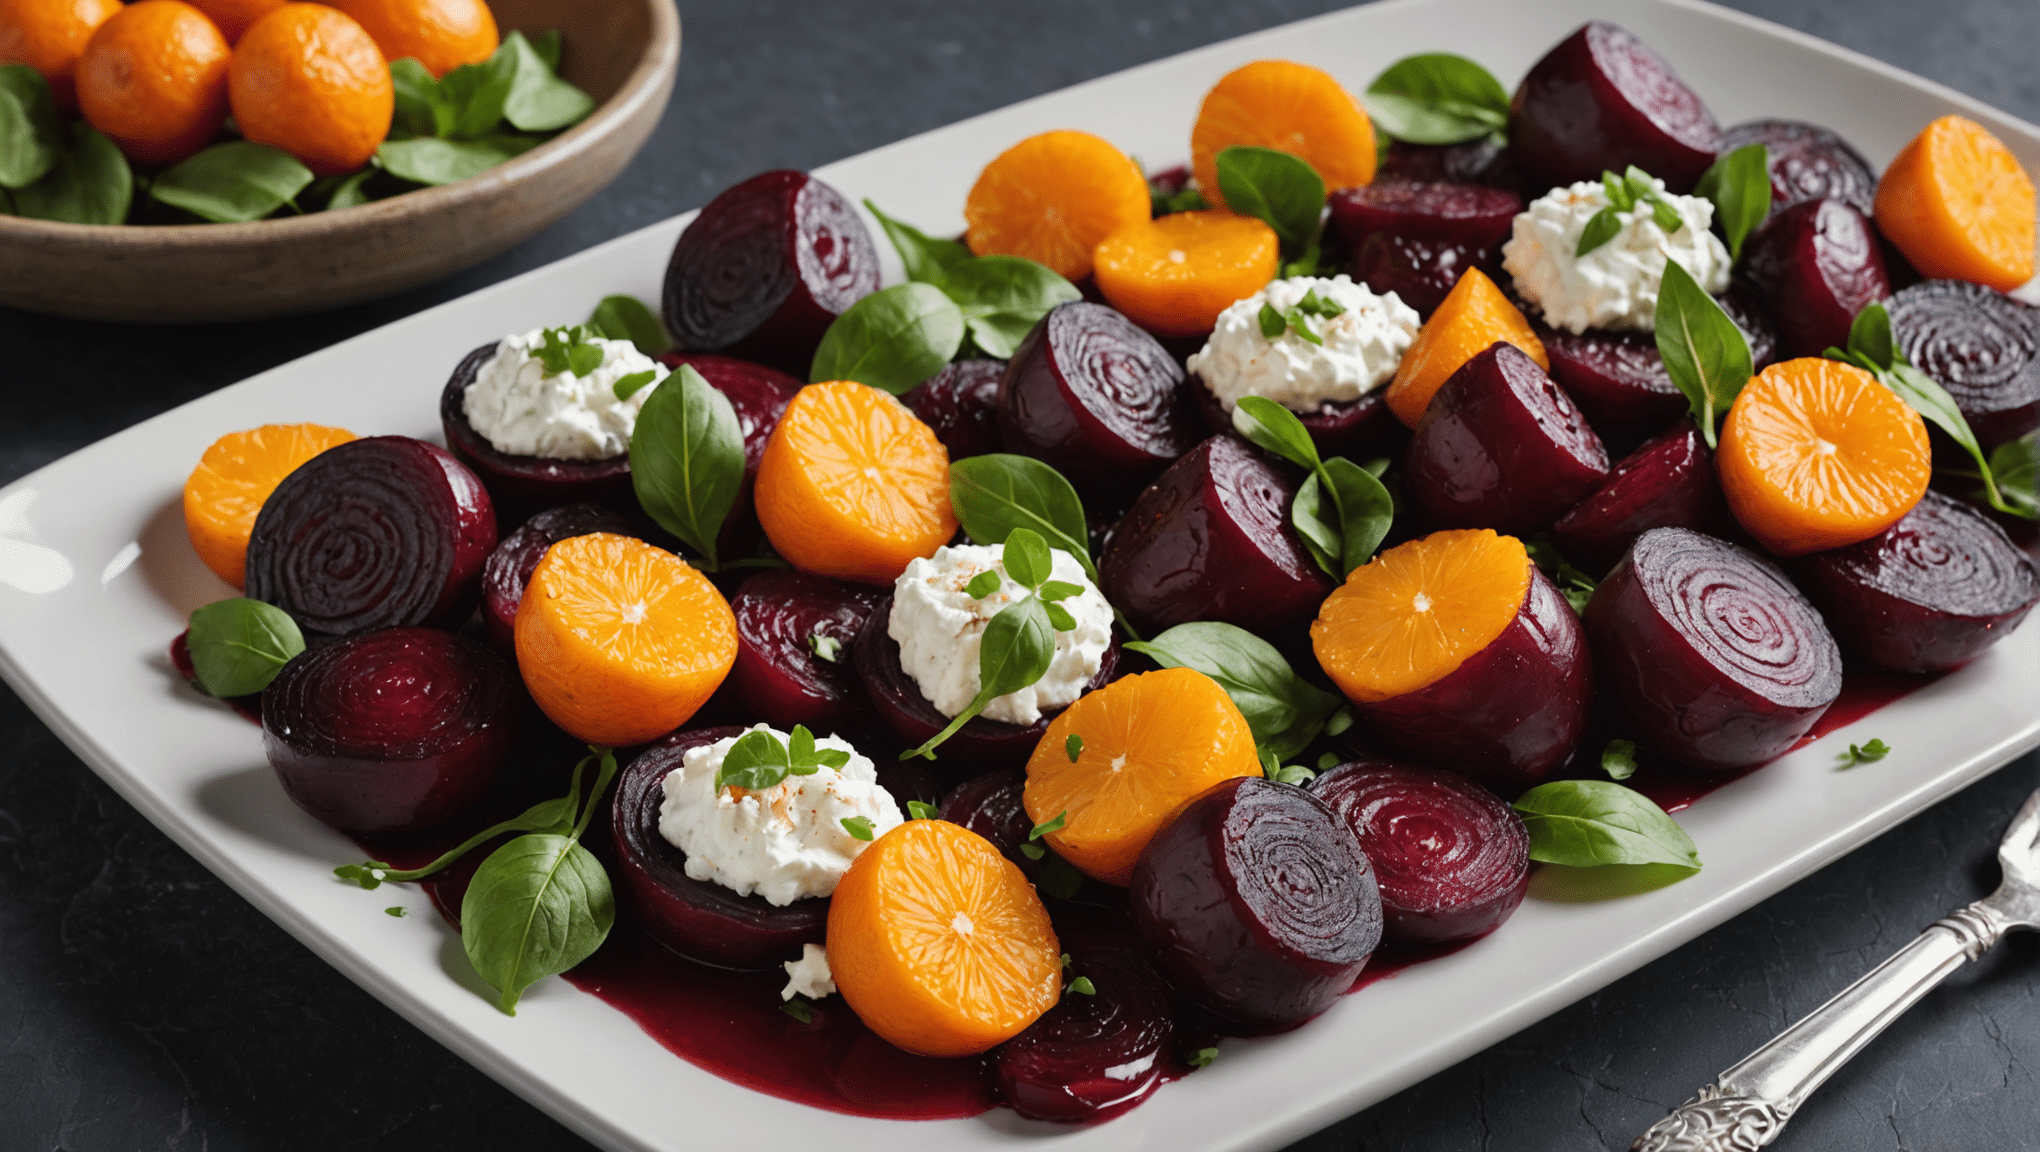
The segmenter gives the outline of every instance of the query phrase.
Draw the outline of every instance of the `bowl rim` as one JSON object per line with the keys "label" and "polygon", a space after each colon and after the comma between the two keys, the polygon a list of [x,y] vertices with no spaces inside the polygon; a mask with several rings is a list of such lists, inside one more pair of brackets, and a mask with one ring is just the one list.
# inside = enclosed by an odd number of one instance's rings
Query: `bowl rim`
{"label": "bowl rim", "polygon": [[367,227],[425,213],[452,211],[492,198],[506,188],[540,172],[574,163],[602,137],[626,124],[663,89],[663,79],[677,71],[681,40],[681,23],[675,0],[641,0],[650,18],[650,29],[641,57],[618,91],[580,122],[529,151],[474,176],[450,184],[431,186],[339,210],[239,223],[167,224],[81,224],[0,214],[0,241],[35,239],[165,248],[210,248],[244,246],[309,236],[334,229],[340,222]]}

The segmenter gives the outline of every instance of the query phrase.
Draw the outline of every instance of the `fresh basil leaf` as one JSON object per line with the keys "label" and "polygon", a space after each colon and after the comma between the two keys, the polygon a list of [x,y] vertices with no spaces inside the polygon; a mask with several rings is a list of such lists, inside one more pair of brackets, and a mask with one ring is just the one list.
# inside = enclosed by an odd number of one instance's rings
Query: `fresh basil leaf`
{"label": "fresh basil leaf", "polygon": [[1098,578],[1088,552],[1088,524],[1083,505],[1072,484],[1053,467],[1033,458],[1009,454],[989,454],[953,461],[949,469],[951,505],[971,540],[984,545],[1003,545],[1015,529],[1026,528],[1040,535],[1052,547],[1072,554],[1092,580]]}
{"label": "fresh basil leaf", "polygon": [[439,92],[452,111],[451,123],[443,129],[441,134],[454,139],[475,139],[495,132],[504,118],[505,106],[517,77],[518,58],[506,43],[482,63],[461,65],[447,72],[438,82]]}
{"label": "fresh basil leaf", "polygon": [[1343,533],[1340,526],[1336,498],[1327,494],[1320,473],[1312,472],[1299,487],[1290,509],[1291,523],[1314,560],[1329,576],[1342,580],[1347,573],[1343,563]]}
{"label": "fresh basil leaf", "polygon": [[874,840],[875,834],[874,826],[869,818],[861,816],[840,819],[841,825],[847,834],[858,840],[868,842]]}
{"label": "fresh basil leaf", "polygon": [[718,565],[717,538],[739,494],[744,475],[745,453],[742,431],[730,401],[691,367],[683,365],[650,394],[639,411],[629,450],[632,481],[638,501],[652,519],[703,556],[711,570]]}
{"label": "fresh basil leaf", "polygon": [[0,68],[0,189],[23,189],[39,181],[55,166],[64,147],[64,136],[47,81],[33,68],[25,64],[11,64]]}
{"label": "fresh basil leaf", "polygon": [[439,88],[438,82],[427,68],[416,58],[404,57],[389,63],[394,95],[393,126],[415,136],[440,136],[451,130],[455,112]]}
{"label": "fresh basil leaf", "polygon": [[1448,53],[1427,53],[1406,57],[1391,65],[1370,84],[1365,93],[1369,114],[1390,136],[1416,144],[1447,145],[1472,141],[1507,129],[1510,95],[1487,69],[1469,59]]}
{"label": "fresh basil leaf", "polygon": [[1880,372],[1891,368],[1897,356],[1894,331],[1887,310],[1880,301],[1875,301],[1861,309],[1852,321],[1847,338],[1848,351],[1868,360],[1870,370]]}
{"label": "fresh basil leaf", "polygon": [[1879,761],[1888,755],[1891,750],[1881,739],[1873,739],[1862,745],[1850,744],[1847,751],[1838,755],[1839,768],[1844,769],[1855,767],[1861,764]]}
{"label": "fresh basil leaf", "polygon": [[1274,308],[1272,304],[1264,302],[1258,314],[1259,327],[1265,339],[1273,341],[1283,335],[1287,328],[1289,322],[1281,312]]}
{"label": "fresh basil leaf", "polygon": [[1710,448],[1717,447],[1717,420],[1725,413],[1753,372],[1749,341],[1716,301],[1705,292],[1679,262],[1667,259],[1662,274],[1654,336],[1668,375],[1687,397],[1692,415]]}
{"label": "fresh basil leaf", "polygon": [[1308,319],[1299,309],[1291,308],[1283,313],[1283,318],[1290,331],[1294,332],[1302,339],[1311,344],[1322,347],[1324,341],[1310,325]]}
{"label": "fresh basil leaf", "polygon": [[1272,644],[1237,626],[1215,622],[1192,622],[1172,627],[1148,642],[1130,642],[1125,647],[1145,654],[1164,667],[1188,667],[1209,676],[1223,688],[1249,724],[1256,742],[1285,760],[1300,754],[1344,701],[1300,678]]}
{"label": "fresh basil leaf", "polygon": [[1587,222],[1576,245],[1575,258],[1583,257],[1597,248],[1607,243],[1620,233],[1623,226],[1615,207],[1604,207],[1595,213]]}
{"label": "fresh basil leaf", "polygon": [[1344,457],[1335,457],[1323,463],[1322,475],[1329,480],[1338,511],[1341,570],[1332,574],[1341,580],[1354,569],[1368,562],[1387,535],[1394,518],[1394,501],[1387,489],[1375,475]]}
{"label": "fresh basil leaf", "polygon": [[187,645],[197,679],[207,692],[216,697],[244,696],[263,691],[287,662],[306,649],[303,634],[288,612],[258,600],[239,598],[214,602],[191,613]]}
{"label": "fresh basil leaf", "polygon": [[612,387],[612,391],[618,400],[627,400],[638,391],[651,383],[659,374],[656,369],[648,369],[639,372],[628,374],[618,379]]}
{"label": "fresh basil leaf", "polygon": [[965,586],[966,593],[974,599],[983,599],[991,595],[1001,587],[1003,582],[998,572],[990,568],[975,575]]}
{"label": "fresh basil leaf", "polygon": [[240,140],[213,145],[175,164],[157,176],[150,187],[154,199],[218,224],[261,220],[292,200],[315,179],[310,169],[289,154],[268,146]]}
{"label": "fresh basil leaf", "polygon": [[811,731],[801,724],[795,724],[789,735],[787,750],[791,764],[798,765],[815,763],[817,748],[815,739]]}
{"label": "fresh basil leaf", "polygon": [[950,264],[935,283],[959,306],[972,340],[984,353],[998,359],[1009,359],[1035,324],[1057,305],[1082,298],[1075,285],[1040,263],[1016,256],[991,255]]}
{"label": "fresh basil leaf", "polygon": [[507,134],[498,134],[467,140],[458,140],[422,137],[405,140],[388,140],[379,146],[377,156],[383,167],[393,175],[405,180],[427,185],[444,185],[467,179],[493,168],[535,147],[541,140],[536,137]]}
{"label": "fresh basil leaf", "polygon": [[1081,735],[1071,732],[1065,741],[1065,753],[1070,762],[1075,763],[1079,761],[1083,746],[1083,741]]}
{"label": "fresh basil leaf", "polygon": [[1619,178],[1613,173],[1604,170],[1601,178],[1604,190],[1612,208],[1620,213],[1633,210],[1635,202],[1635,191],[1626,181]]}
{"label": "fresh basil leaf", "polygon": [[1078,976],[1073,979],[1068,986],[1068,991],[1075,994],[1088,995],[1096,995],[1095,985],[1088,977]]}
{"label": "fresh basil leaf", "polygon": [[1716,221],[1720,226],[1733,260],[1739,258],[1742,245],[1769,213],[1772,196],[1767,149],[1762,143],[1752,143],[1721,155],[1701,177],[1693,194],[1706,198],[1714,205]]}
{"label": "fresh basil leaf", "polygon": [[1187,185],[1169,192],[1151,180],[1149,184],[1151,215],[1156,217],[1184,212],[1210,209],[1211,205],[1197,188]]}
{"label": "fresh basil leaf", "polygon": [[811,383],[835,380],[857,381],[897,395],[935,375],[954,357],[963,340],[966,324],[962,311],[941,289],[926,283],[912,282],[886,288],[860,299],[830,323],[814,355],[809,378]]}
{"label": "fresh basil leaf", "polygon": [[817,658],[830,663],[837,663],[840,659],[841,641],[818,633],[811,633],[807,639],[808,646]]}
{"label": "fresh basil leaf", "polygon": [[1219,192],[1232,212],[1261,219],[1276,231],[1285,253],[1301,252],[1316,235],[1326,196],[1324,181],[1308,163],[1286,152],[1254,146],[1234,146],[1221,150],[1216,159]]}
{"label": "fresh basil leaf", "polygon": [[554,27],[527,39],[530,45],[549,70],[557,71],[562,57],[562,33]]}
{"label": "fresh basil leaf", "polygon": [[909,819],[940,819],[939,810],[936,806],[917,800],[907,800],[906,805]]}
{"label": "fresh basil leaf", "polygon": [[1653,193],[1648,199],[1655,221],[1661,230],[1668,234],[1677,232],[1684,227],[1684,219],[1669,202]]}
{"label": "fresh basil leaf", "polygon": [[2030,519],[2040,519],[2040,433],[2030,433],[2025,436],[1999,445],[1993,452],[1989,461],[1991,474],[2002,499],[2015,513]]}
{"label": "fresh basil leaf", "polygon": [[1315,471],[1321,463],[1315,444],[1300,419],[1279,403],[1261,396],[1243,396],[1236,402],[1232,419],[1233,428],[1251,442],[1303,468]]}
{"label": "fresh basil leaf", "polygon": [[814,754],[813,764],[839,771],[849,763],[850,753],[839,749],[820,749]]}
{"label": "fresh basil leaf", "polygon": [[1037,596],[1046,604],[1053,604],[1058,601],[1079,595],[1085,590],[1082,586],[1064,581],[1051,580],[1043,583],[1036,591]]}
{"label": "fresh basil leaf", "polygon": [[460,919],[462,946],[477,972],[499,992],[498,1006],[512,1016],[522,991],[542,978],[571,969],[596,951],[614,926],[615,905],[609,878],[598,860],[573,837],[533,832],[516,838],[490,854],[477,871],[463,899]]}
{"label": "fresh basil leaf", "polygon": [[1611,779],[1621,781],[1633,776],[1638,767],[1635,741],[1620,739],[1612,739],[1606,745],[1601,757],[1601,766]]}
{"label": "fresh basil leaf", "polygon": [[1536,539],[1528,542],[1526,548],[1533,560],[1564,596],[1575,612],[1583,612],[1597,588],[1597,581],[1570,564],[1548,540]]}
{"label": "fresh basil leaf", "polygon": [[1043,601],[1043,608],[1049,619],[1053,628],[1058,632],[1074,632],[1078,625],[1074,617],[1064,605],[1058,603]]}
{"label": "fresh basil leaf", "polygon": [[992,699],[1020,690],[1038,681],[1048,668],[1054,654],[1054,630],[1042,603],[1030,595],[1007,606],[989,620],[981,637],[979,664],[981,689],[966,708],[951,719],[948,725],[924,744],[901,754],[902,759],[919,756],[933,759],[933,751],[971,719],[979,715]]}
{"label": "fresh basil leaf", "polygon": [[869,199],[864,199],[863,205],[879,222],[901,258],[909,280],[930,283],[939,283],[949,268],[972,259],[971,251],[959,241],[933,238],[912,227],[885,214]]}
{"label": "fresh basil leaf", "polygon": [[357,206],[370,202],[371,198],[366,191],[366,185],[380,170],[371,165],[356,172],[339,177],[326,195],[324,211],[334,211]]}
{"label": "fresh basil leaf", "polygon": [[663,323],[650,307],[636,297],[627,295],[610,295],[601,300],[591,316],[588,324],[606,338],[631,341],[646,356],[657,356],[671,349],[673,342]]}
{"label": "fresh basil leaf", "polygon": [[1038,840],[1049,834],[1063,829],[1067,822],[1067,811],[1065,810],[1049,820],[1037,824],[1032,827],[1028,837],[1030,841]]}
{"label": "fresh basil leaf", "polygon": [[792,774],[793,762],[788,747],[769,731],[754,728],[740,736],[726,754],[716,777],[717,789],[734,786],[751,792],[775,787]]}
{"label": "fresh basil leaf", "polygon": [[1048,579],[1051,573],[1053,558],[1048,545],[1039,534],[1026,527],[1012,529],[1002,547],[1002,562],[1008,576],[1031,590],[1036,589]]}
{"label": "fresh basil leaf", "polygon": [[1318,773],[1310,768],[1299,765],[1278,766],[1273,773],[1268,774],[1268,778],[1280,783],[1302,786],[1315,779]]}
{"label": "fresh basil leaf", "polygon": [[558,49],[557,31],[554,35],[551,62],[519,31],[512,30],[504,39],[496,54],[509,57],[510,83],[502,104],[502,117],[519,130],[531,132],[553,132],[580,122],[595,109],[596,103],[587,93],[557,76],[555,72]]}
{"label": "fresh basil leaf", "polygon": [[82,120],[74,125],[69,143],[41,179],[12,193],[15,214],[25,217],[80,224],[118,225],[126,220],[131,205],[135,181],[125,157],[110,140]]}
{"label": "fresh basil leaf", "polygon": [[570,371],[574,376],[587,377],[600,368],[605,358],[604,349],[590,344],[577,342],[568,351],[568,362]]}
{"label": "fresh basil leaf", "polygon": [[[1058,854],[1047,852],[1035,874],[1036,887],[1044,894],[1053,898],[1067,900],[1074,898],[1083,887],[1084,877],[1076,868]],[[1023,849],[1034,845],[1022,845]]]}
{"label": "fresh basil leaf", "polygon": [[1610,780],[1564,780],[1538,785],[1514,802],[1530,833],[1530,859],[1581,868],[1612,864],[1667,864],[1697,872],[1703,866],[1692,839],[1669,815],[1642,794]]}

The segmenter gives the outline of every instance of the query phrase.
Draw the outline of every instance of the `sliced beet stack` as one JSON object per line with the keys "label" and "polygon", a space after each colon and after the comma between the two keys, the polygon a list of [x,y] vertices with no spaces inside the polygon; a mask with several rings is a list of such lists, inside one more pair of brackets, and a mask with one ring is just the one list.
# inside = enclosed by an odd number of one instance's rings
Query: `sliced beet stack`
{"label": "sliced beet stack", "polygon": [[853,663],[856,638],[881,597],[879,590],[842,584],[828,578],[791,570],[765,570],[748,578],[729,601],[737,628],[737,653],[730,677],[740,698],[762,720],[785,732],[800,723],[819,733],[856,725],[863,719],[864,693]]}
{"label": "sliced beet stack", "polygon": [[479,573],[498,539],[491,497],[475,474],[441,448],[408,437],[384,436],[355,440],[328,450],[291,472],[263,504],[251,534],[247,555],[246,595],[284,609],[308,632],[336,634],[413,625],[451,627],[462,621],[475,604]]}
{"label": "sliced beet stack", "polygon": [[502,539],[486,560],[482,574],[482,617],[488,639],[505,653],[514,652],[514,620],[526,586],[534,570],[552,545],[564,539],[599,532],[636,536],[637,530],[629,518],[613,509],[587,503],[576,503],[539,512]]}
{"label": "sliced beet stack", "polygon": [[1686,193],[1713,162],[1720,145],[1720,128],[1697,94],[1680,79],[1661,56],[1633,34],[1615,24],[1593,20],[1559,43],[1529,70],[1513,97],[1508,128],[1510,156],[1535,188],[1543,189],[1598,179],[1603,171],[1622,172],[1631,164],[1664,181],[1671,192]]}
{"label": "sliced beet stack", "polygon": [[1332,223],[1351,253],[1347,268],[1351,277],[1378,293],[1395,292],[1403,302],[1427,316],[1441,303],[1468,267],[1478,267],[1491,276],[1500,276],[1500,246],[1509,238],[1514,217],[1523,210],[1523,199],[1513,191],[1469,183],[1379,182],[1336,191],[1330,198]]}
{"label": "sliced beet stack", "polygon": [[494,499],[503,505],[506,520],[542,509],[574,503],[628,504],[633,501],[628,453],[592,460],[557,459],[501,452],[473,427],[465,412],[465,394],[482,370],[496,355],[500,343],[487,344],[469,353],[455,368],[439,400],[441,427],[453,454],[480,477]]}
{"label": "sliced beet stack", "polygon": [[1873,214],[1877,175],[1860,153],[1836,133],[1814,124],[1784,119],[1760,119],[1739,124],[1724,131],[1720,150],[1724,154],[1756,142],[1766,147],[1774,211],[1813,199],[1832,198],[1851,204],[1866,216]]}
{"label": "sliced beet stack", "polygon": [[[1986,286],[1964,281],[1930,279],[1898,291],[1888,303],[1895,339],[1907,360],[1948,389],[1985,451],[2040,428],[2040,312]],[[1973,469],[1973,465],[1939,429],[1930,427],[1938,461],[1949,460],[1949,466]]]}
{"label": "sliced beet stack", "polygon": [[1089,980],[1091,993],[1065,992],[1058,1003],[1021,1033],[990,1052],[991,1071],[1003,1095],[1019,1114],[1030,1119],[1067,1122],[1096,1122],[1120,1114],[1147,1098],[1162,1084],[1167,1050],[1174,1030],[1169,988],[1135,947],[1072,948],[1065,978]]}
{"label": "sliced beet stack", "polygon": [[1862,307],[1891,296],[1891,286],[1873,226],[1862,212],[1844,200],[1827,198],[1804,201],[1775,213],[1749,237],[1736,273],[1756,292],[1777,330],[1781,358],[1819,356],[1828,347],[1845,347],[1850,326]]}
{"label": "sliced beet stack", "polygon": [[1003,360],[971,359],[949,363],[941,372],[901,396],[901,400],[932,429],[945,446],[952,461],[1000,451],[996,417],[997,391],[1006,366]]}
{"label": "sliced beet stack", "polygon": [[1683,421],[1618,462],[1601,486],[1552,525],[1551,537],[1567,560],[1596,577],[1612,568],[1642,533],[1656,527],[1680,527],[1715,534],[1729,523],[1727,507],[1714,471],[1713,457],[1692,422]]}

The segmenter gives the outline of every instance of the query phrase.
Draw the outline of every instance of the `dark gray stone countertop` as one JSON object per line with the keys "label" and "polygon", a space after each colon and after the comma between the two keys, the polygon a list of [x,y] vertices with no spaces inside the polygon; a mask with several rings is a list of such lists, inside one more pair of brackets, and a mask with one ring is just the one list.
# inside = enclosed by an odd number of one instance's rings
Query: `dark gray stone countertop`
{"label": "dark gray stone countertop", "polygon": [[[11,692],[0,691],[0,1151],[166,1149],[228,1151],[462,1147],[511,1152],[586,1145],[382,1007],[233,894],[96,779]],[[140,327],[61,321],[0,310],[1,483],[145,418],[274,365],[695,206],[729,183],[767,167],[812,167],[980,112],[1190,48],[1342,6],[1317,0],[1059,0],[1003,5],[887,0],[853,4],[709,0],[683,4],[687,41],[676,98],[650,147],[614,185],[552,229],[482,267],[395,299],[315,316],[224,327]],[[1994,845],[2013,808],[2040,783],[2040,758],[2029,756],[1659,961],[1484,1052],[1296,1145],[1297,1150],[1617,1149],[1702,1083],[1995,880]],[[1781,1145],[1802,1152],[2011,1152],[2040,1147],[2040,938],[2021,936],[1954,977],[1849,1066],[1794,1120]],[[2040,119],[2040,5],[2027,0],[1734,0],[1733,6],[1887,60],[2030,119]]]}

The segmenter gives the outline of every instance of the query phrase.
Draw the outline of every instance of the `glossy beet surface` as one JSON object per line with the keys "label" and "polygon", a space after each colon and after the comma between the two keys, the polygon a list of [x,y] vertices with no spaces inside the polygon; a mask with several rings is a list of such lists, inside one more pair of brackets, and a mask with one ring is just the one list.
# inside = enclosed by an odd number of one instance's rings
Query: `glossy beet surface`
{"label": "glossy beet surface", "polygon": [[285,665],[262,696],[263,750],[288,795],[315,818],[340,831],[365,834],[403,833],[428,828],[460,814],[485,793],[517,739],[522,696],[513,667],[492,651],[473,641],[431,628],[390,628],[311,647]]}
{"label": "glossy beet surface", "polygon": [[1324,802],[1301,789],[1255,777],[1227,780],[1196,797],[1148,843],[1134,869],[1129,894],[1135,928],[1149,946],[1159,967],[1182,994],[1241,1034],[1257,1034],[1290,1029],[1319,1014],[1351,986],[1382,937],[1382,906],[1372,866],[1355,836]]}
{"label": "glossy beet surface", "polygon": [[664,278],[663,313],[666,325],[682,348],[692,351],[719,351],[803,374],[824,331],[837,315],[879,286],[879,262],[873,241],[851,204],[832,187],[799,171],[768,171],[729,188],[708,203],[680,235]]}
{"label": "glossy beet surface", "polygon": [[1672,192],[1687,193],[1713,161],[1721,139],[1717,124],[1697,94],[1675,75],[1662,57],[1630,32],[1612,24],[1596,20],[1579,28],[1530,68],[1513,97],[1508,129],[1510,155],[1533,186],[1542,189],[1599,178],[1604,169],[1620,173],[1632,164],[1665,181]]}
{"label": "glossy beet surface", "polygon": [[439,399],[441,427],[450,449],[459,460],[474,471],[503,510],[506,520],[542,509],[580,502],[619,504],[633,499],[627,453],[596,460],[562,460],[500,452],[474,428],[464,412],[464,393],[495,354],[499,344],[492,342],[469,353],[456,367]]}
{"label": "glossy beet surface", "polygon": [[1465,363],[1438,390],[1426,410],[1404,459],[1406,494],[1429,524],[1443,528],[1492,528],[1504,534],[1525,535],[1546,526],[1598,486],[1609,471],[1607,452],[1569,396],[1530,357],[1509,343],[1497,342]]}
{"label": "glossy beet surface", "polygon": [[957,824],[983,837],[1024,870],[1030,869],[1033,863],[1019,848],[1028,841],[1034,824],[1025,809],[1023,799],[1026,777],[1023,769],[1011,768],[991,771],[974,776],[955,786],[942,800],[940,807],[941,818]]}
{"label": "glossy beet surface", "polygon": [[860,629],[880,599],[877,589],[849,586],[823,577],[791,570],[766,570],[747,578],[730,601],[737,628],[737,652],[730,679],[745,705],[759,718],[785,732],[800,723],[820,733],[858,724],[867,706],[853,663],[853,647]]}
{"label": "glossy beet surface", "polygon": [[801,380],[773,368],[733,357],[703,353],[671,352],[658,357],[668,368],[690,365],[730,401],[745,440],[746,487],[754,480],[767,441],[794,395],[803,387]]}
{"label": "glossy beet surface", "polygon": [[1723,154],[1755,142],[1766,146],[1774,210],[1809,200],[1831,197],[1848,203],[1866,215],[1873,214],[1877,175],[1865,159],[1839,135],[1816,125],[1793,120],[1765,119],[1741,123],[1724,131],[1721,144]]}
{"label": "glossy beet surface", "polygon": [[1355,833],[1375,869],[1383,908],[1385,938],[1412,943],[1433,943],[1474,938],[1493,930],[1514,913],[1528,889],[1530,837],[1520,816],[1493,792],[1457,774],[1380,760],[1343,764],[1319,776],[1310,787]]}
{"label": "glossy beet surface", "polygon": [[1863,306],[1890,296],[1891,288],[1875,233],[1866,215],[1837,198],[1805,201],[1775,213],[1747,240],[1737,274],[1756,292],[1777,330],[1781,358],[1817,356],[1828,346],[1845,347],[1850,324]]}
{"label": "glossy beet surface", "polygon": [[1154,338],[1108,307],[1078,300],[1057,306],[1026,336],[1007,368],[998,390],[997,423],[1005,450],[1042,459],[1061,470],[1080,490],[1112,501],[1128,499],[1201,439],[1199,421],[1185,390],[1183,368]]}
{"label": "glossy beet surface", "polygon": [[1519,180],[1505,149],[1490,137],[1477,140],[1453,145],[1420,145],[1398,140],[1392,141],[1376,172],[1374,185],[1396,182],[1421,183],[1476,183],[1514,190]]}
{"label": "glossy beet surface", "polygon": [[541,511],[503,538],[489,555],[481,575],[483,623],[489,640],[505,653],[513,651],[515,614],[531,575],[549,547],[561,540],[597,532],[636,536],[637,532],[631,520],[620,512],[594,504],[578,503]]}
{"label": "glossy beet surface", "polygon": [[1259,632],[1288,630],[1309,621],[1333,586],[1332,579],[1309,557],[1288,521],[1296,485],[1249,444],[1233,436],[1213,436],[1175,463],[1139,497],[1117,528],[1099,562],[1100,590],[1146,636],[1191,620],[1215,620]]}
{"label": "glossy beet surface", "polygon": [[[1321,457],[1346,456],[1357,461],[1400,455],[1409,438],[1408,430],[1387,406],[1385,386],[1351,401],[1322,403],[1310,411],[1295,413],[1310,436]],[[1231,415],[1198,377],[1192,375],[1185,388],[1194,395],[1198,409],[1209,432],[1220,436],[1234,431]]]}
{"label": "glossy beet surface", "polygon": [[253,528],[247,553],[246,595],[284,609],[308,632],[336,634],[410,625],[455,626],[475,606],[479,574],[497,539],[495,515],[489,495],[475,474],[441,448],[408,437],[382,436],[355,440],[328,450],[291,472],[264,503]]}
{"label": "glossy beet surface", "polygon": [[1441,678],[1415,692],[1354,706],[1366,743],[1389,754],[1456,771],[1512,797],[1566,762],[1586,730],[1593,699],[1593,664],[1579,618],[1548,579],[1533,568],[1524,602],[1512,623],[1492,642]]}
{"label": "glossy beet surface", "polygon": [[1728,524],[1727,507],[1714,471],[1713,457],[1692,422],[1683,421],[1622,459],[1598,488],[1553,525],[1549,533],[1563,556],[1578,568],[1597,577],[1618,563],[1636,538],[1653,527],[1680,527],[1716,534]]}
{"label": "glossy beet surface", "polygon": [[1822,613],[1844,653],[1872,667],[1897,672],[1938,672],[1966,663],[2009,634],[2040,599],[2040,576],[2031,560],[1980,510],[1931,490],[1900,522],[1880,535],[1849,546],[1807,556],[1794,570],[1799,583]]}
{"label": "glossy beet surface", "polygon": [[[1948,390],[1986,451],[2040,427],[2040,312],[1988,287],[1964,281],[1931,279],[1896,292],[1888,305],[1896,339],[1906,358]],[[1954,445],[1940,445],[1936,429],[1938,455]],[[1959,467],[1974,469],[1964,458]]]}
{"label": "glossy beet surface", "polygon": [[996,421],[997,391],[1006,366],[1002,360],[972,359],[954,362],[933,377],[900,396],[902,401],[925,423],[931,427],[947,449],[951,460],[999,452],[1000,444]]}
{"label": "glossy beet surface", "polygon": [[633,909],[648,934],[685,956],[721,967],[741,969],[769,968],[801,956],[802,944],[824,940],[829,900],[810,897],[777,907],[758,895],[743,896],[715,882],[692,879],[685,872],[686,854],[660,834],[658,827],[665,775],[679,768],[687,750],[741,734],[741,727],[692,729],[670,735],[640,755],[620,774],[612,798],[612,839],[616,854],[619,897]]}
{"label": "glossy beet surface", "polygon": [[1350,252],[1348,274],[1377,292],[1396,292],[1404,302],[1426,315],[1437,307],[1468,267],[1478,267],[1492,276],[1500,275],[1500,247],[1509,237],[1514,216],[1523,209],[1523,199],[1512,191],[1468,183],[1381,183],[1340,190],[1331,196],[1332,222]]}
{"label": "glossy beet surface", "polygon": [[1162,1082],[1173,1026],[1170,990],[1136,947],[1072,948],[1066,979],[1087,978],[1095,990],[1089,994],[1065,992],[1058,1003],[1017,1036],[990,1052],[993,1074],[1001,1093],[1019,1114],[1030,1119],[1068,1122],[1097,1121],[1122,1113],[1148,1097]]}
{"label": "glossy beet surface", "polygon": [[1660,528],[1644,534],[1597,590],[1584,615],[1604,698],[1613,706],[1619,729],[1642,745],[1698,768],[1726,770],[1759,764],[1785,752],[1809,730],[1841,691],[1841,662],[1838,649],[1818,613],[1771,563],[1740,547],[1684,528]]}

